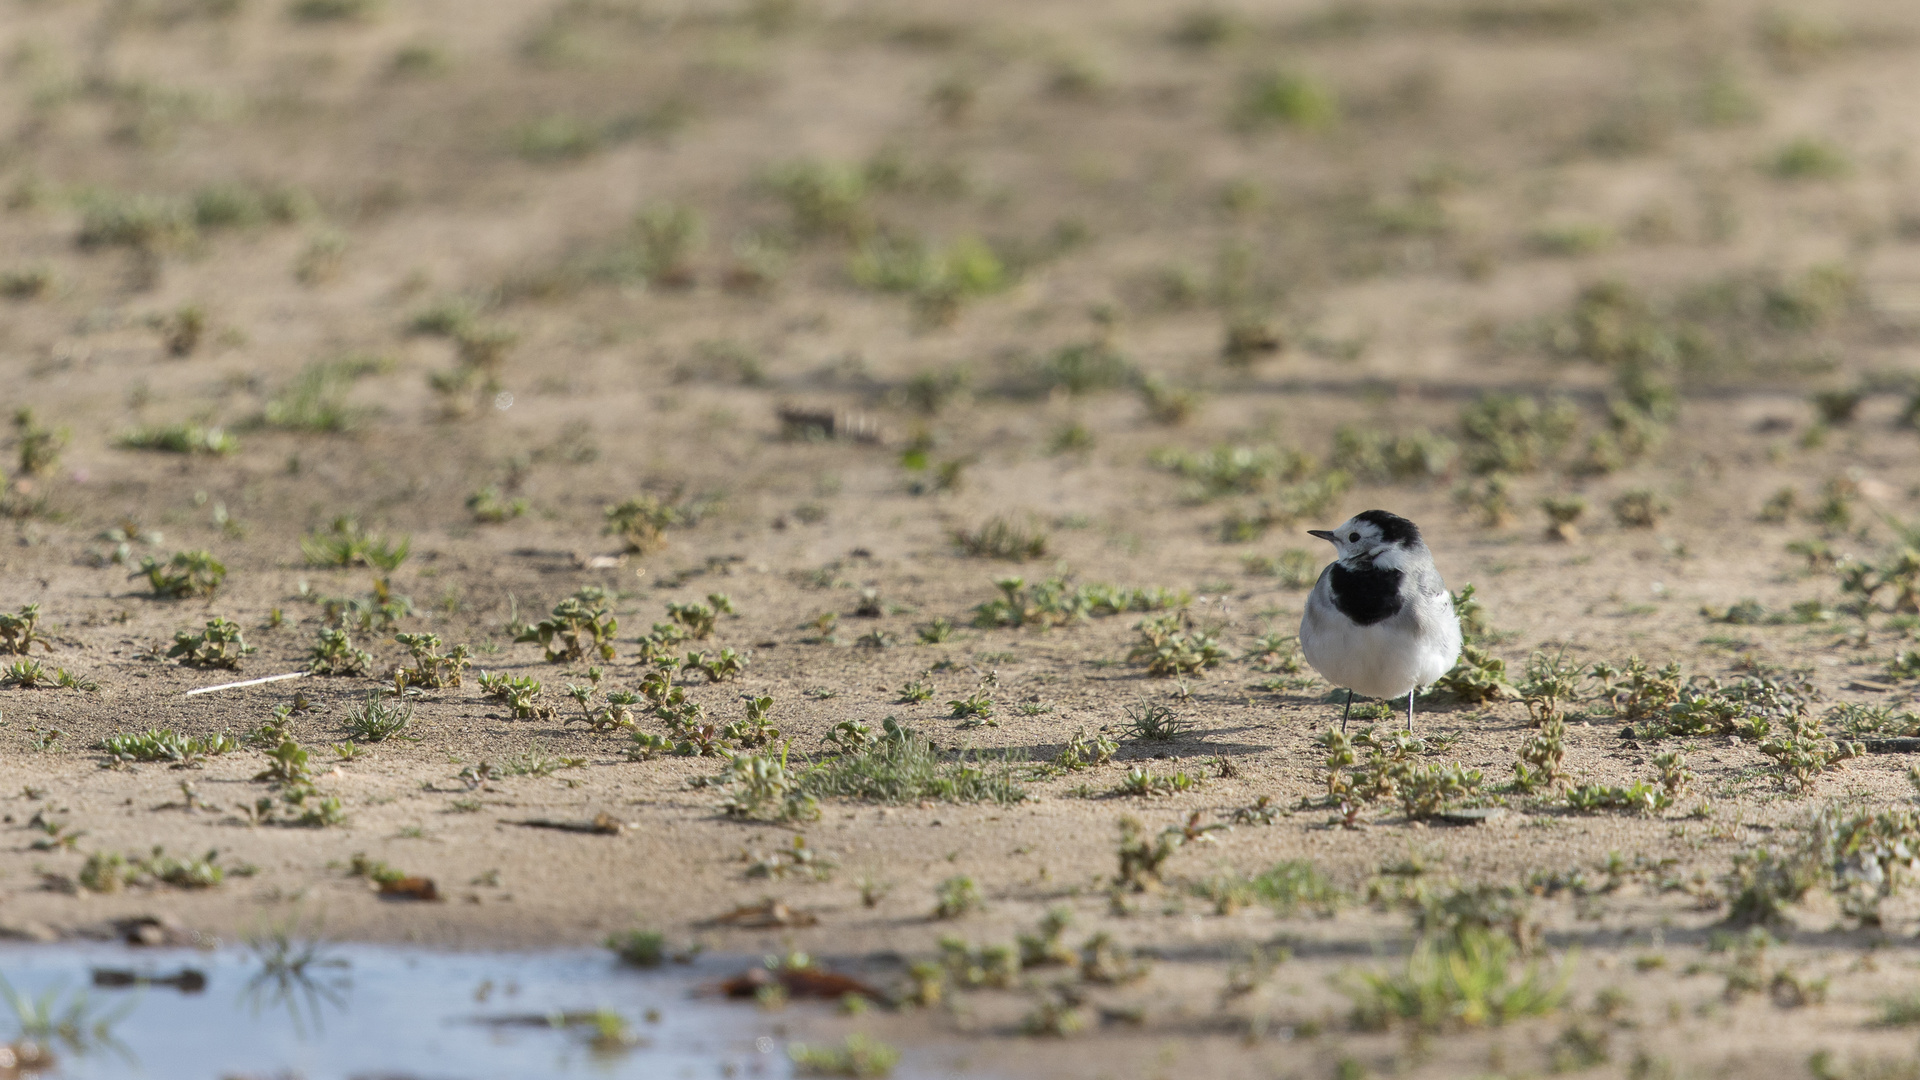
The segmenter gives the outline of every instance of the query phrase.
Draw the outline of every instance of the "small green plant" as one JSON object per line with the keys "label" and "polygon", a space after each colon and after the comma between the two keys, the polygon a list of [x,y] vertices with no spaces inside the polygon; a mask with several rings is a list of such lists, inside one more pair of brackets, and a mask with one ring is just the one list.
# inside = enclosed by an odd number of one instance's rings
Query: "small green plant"
{"label": "small green plant", "polygon": [[593,654],[604,660],[613,660],[618,623],[595,590],[594,596],[584,590],[558,603],[548,616],[516,637],[515,641],[541,644],[548,663],[578,662]]}
{"label": "small green plant", "polygon": [[666,545],[665,533],[668,528],[684,523],[681,510],[650,495],[641,494],[606,509],[604,533],[619,537],[628,551],[637,554],[646,554]]}
{"label": "small green plant", "polygon": [[1789,181],[1831,179],[1842,177],[1851,172],[1851,164],[1843,152],[1829,143],[1810,137],[1802,137],[1790,141],[1779,149],[1767,164],[1767,171],[1776,178]]}
{"label": "small green plant", "polygon": [[1589,676],[1586,666],[1567,662],[1564,647],[1551,656],[1539,650],[1531,654],[1526,665],[1524,678],[1516,687],[1534,724],[1538,726],[1564,717],[1566,702],[1579,699],[1587,685]]}
{"label": "small green plant", "polygon": [[355,648],[347,630],[324,627],[317,632],[316,642],[309,652],[308,670],[315,675],[364,675],[372,665],[373,659],[370,653]]}
{"label": "small green plant", "polygon": [[398,568],[410,555],[410,537],[402,537],[397,541],[365,531],[353,517],[343,516],[335,519],[326,531],[306,534],[299,543],[307,565],[348,567],[359,565],[390,573]]}
{"label": "small green plant", "polygon": [[399,700],[388,703],[379,692],[370,692],[359,706],[349,709],[347,716],[347,733],[352,740],[375,743],[392,738],[413,738],[404,734],[412,719],[413,705],[411,701]]}
{"label": "small green plant", "polygon": [[1603,810],[1617,810],[1648,814],[1653,814],[1666,809],[1670,801],[1664,788],[1642,781],[1635,781],[1625,785],[1586,784],[1568,788],[1565,797],[1567,806],[1576,812],[1591,813]]}
{"label": "small green plant", "polygon": [[44,650],[51,651],[54,646],[37,632],[40,604],[30,603],[22,606],[17,613],[0,613],[0,654],[29,655],[33,645],[38,644]]}
{"label": "small green plant", "polygon": [[997,559],[1016,562],[1039,558],[1046,555],[1049,537],[1035,524],[997,515],[973,530],[957,530],[953,535],[954,542],[962,552],[972,557]]}
{"label": "small green plant", "polygon": [[159,729],[141,733],[124,733],[107,737],[99,745],[113,764],[128,762],[164,762],[179,767],[198,766],[208,757],[224,755],[240,748],[240,742],[227,734],[196,737],[178,735],[171,729]]}
{"label": "small green plant", "polygon": [[1257,904],[1269,907],[1280,917],[1291,917],[1303,909],[1330,916],[1345,898],[1344,894],[1310,862],[1305,860],[1286,860],[1253,877],[1222,874],[1195,884],[1194,893],[1212,901],[1220,914],[1228,914],[1237,909]]}
{"label": "small green plant", "polygon": [[1231,657],[1225,648],[1210,633],[1190,629],[1190,622],[1183,612],[1144,619],[1135,626],[1141,639],[1128,654],[1129,662],[1144,665],[1152,677],[1167,678],[1210,670]]}
{"label": "small green plant", "polygon": [[720,615],[737,613],[728,595],[720,593],[713,593],[708,595],[706,604],[696,603],[679,604],[670,602],[667,606],[667,615],[672,622],[684,628],[687,636],[701,641],[713,633]]}
{"label": "small green plant", "polygon": [[932,916],[937,919],[953,919],[981,910],[985,905],[978,887],[971,877],[958,875],[943,880],[936,889],[936,904]]}
{"label": "small green plant", "polygon": [[1625,528],[1654,528],[1670,509],[1665,499],[1649,489],[1634,489],[1624,493],[1614,499],[1611,506],[1616,522]]}
{"label": "small green plant", "polygon": [[542,683],[529,676],[518,677],[482,672],[478,680],[480,688],[487,696],[509,707],[514,719],[549,718],[553,715],[551,707],[539,704],[537,700],[542,691]]}
{"label": "small green plant", "polygon": [[1783,718],[1783,731],[1759,741],[1758,750],[1775,762],[1783,782],[1800,792],[1811,791],[1819,773],[1839,767],[1842,762],[1865,754],[1865,745],[1859,742],[1837,741],[1824,735],[1817,720],[1796,713]]}
{"label": "small green plant", "polygon": [[52,471],[70,437],[66,429],[49,428],[39,423],[33,409],[24,407],[16,411],[13,420],[18,470],[21,475],[28,476],[46,475]]}
{"label": "small green plant", "polygon": [[760,754],[741,754],[733,756],[722,782],[729,792],[721,807],[728,816],[746,818],[768,818],[784,821],[803,821],[818,818],[820,813],[816,800],[799,786],[794,775],[787,768],[787,752],[784,746],[778,757]]}
{"label": "small green plant", "polygon": [[254,647],[245,644],[242,627],[222,616],[208,620],[200,632],[176,631],[173,645],[166,655],[187,666],[237,669],[242,659],[256,651]]}
{"label": "small green plant", "polygon": [[1126,732],[1129,737],[1146,741],[1165,742],[1174,741],[1188,732],[1192,722],[1180,716],[1171,707],[1155,703],[1143,703],[1125,707],[1124,712],[1129,722]]}
{"label": "small green plant", "polygon": [[711,659],[705,651],[689,652],[682,664],[683,669],[699,671],[705,675],[709,683],[716,683],[737,678],[746,668],[749,662],[748,658],[731,647],[724,647]]}
{"label": "small green plant", "polygon": [[769,720],[774,706],[774,699],[770,697],[749,698],[745,705],[745,719],[727,724],[722,733],[723,737],[737,746],[749,749],[769,745],[779,738],[780,730]]}
{"label": "small green plant", "polygon": [[507,498],[497,486],[489,485],[470,494],[465,501],[466,508],[477,522],[496,524],[521,517],[528,511],[529,503],[527,499],[519,497]]}
{"label": "small green plant", "polygon": [[788,1054],[798,1076],[841,1077],[869,1080],[890,1076],[901,1056],[899,1051],[888,1044],[859,1033],[852,1033],[839,1045],[816,1045],[796,1043],[789,1046]]}
{"label": "small green plant", "polygon": [[1530,964],[1516,975],[1513,968],[1515,946],[1508,936],[1474,928],[1452,939],[1423,939],[1416,944],[1402,971],[1388,974],[1362,973],[1344,989],[1355,1003],[1354,1024],[1365,1030],[1387,1029],[1394,1021],[1406,1021],[1427,1032],[1505,1024],[1509,1021],[1553,1013],[1565,999],[1566,971],[1555,981],[1537,964]]}
{"label": "small green plant", "polygon": [[406,685],[434,689],[462,686],[464,672],[471,667],[467,646],[457,645],[448,653],[440,653],[442,641],[436,634],[423,633],[396,633],[393,640],[409,650],[415,663],[413,667],[399,669]]}
{"label": "small green plant", "polygon": [[950,700],[947,704],[952,718],[973,721],[988,721],[994,716],[995,704],[992,696],[990,683],[983,681],[967,696]]}
{"label": "small green plant", "polygon": [[604,943],[621,961],[632,966],[646,968],[659,967],[666,959],[665,936],[658,931],[634,929],[609,935]]}
{"label": "small green plant", "polygon": [[0,670],[0,686],[13,687],[25,689],[38,689],[48,684],[52,680],[39,660],[26,659],[11,662],[4,670]]}
{"label": "small green plant", "polygon": [[898,693],[898,703],[905,704],[913,704],[925,702],[932,699],[934,692],[934,688],[930,680],[923,677],[911,680],[902,687]]}
{"label": "small green plant", "polygon": [[1296,71],[1278,70],[1264,73],[1248,79],[1243,87],[1234,118],[1239,126],[1249,129],[1272,125],[1280,125],[1308,131],[1324,130],[1335,125],[1339,118],[1338,100],[1330,89],[1310,76]]}
{"label": "small green plant", "polygon": [[1609,701],[1617,718],[1632,721],[1657,715],[1679,702],[1683,675],[1679,663],[1673,662],[1655,671],[1636,655],[1628,658],[1623,667],[1617,668],[1603,662],[1594,664],[1591,672],[1600,683],[1599,693]]}
{"label": "small green plant", "polygon": [[1514,767],[1514,789],[1523,792],[1531,792],[1561,782],[1565,777],[1563,765],[1565,752],[1564,741],[1565,721],[1557,715],[1542,722],[1537,730],[1520,747]]}
{"label": "small green plant", "polygon": [[1530,396],[1490,392],[1462,410],[1460,424],[1463,441],[1463,458],[1469,471],[1478,476],[1531,473],[1545,467],[1557,458],[1578,425],[1578,409],[1563,398],[1544,403]]}
{"label": "small green plant", "polygon": [[176,552],[164,563],[151,556],[144,557],[133,577],[145,576],[155,597],[171,599],[199,596],[206,597],[213,595],[225,580],[228,569],[205,550]]}
{"label": "small green plant", "polygon": [[1486,703],[1510,698],[1516,693],[1506,679],[1506,662],[1469,640],[1463,644],[1456,666],[1435,683],[1431,692],[1469,703]]}
{"label": "small green plant", "polygon": [[1090,735],[1085,728],[1080,728],[1071,736],[1054,763],[1064,770],[1073,771],[1109,763],[1118,749],[1118,743],[1103,735]]}
{"label": "small green plant", "polygon": [[1184,826],[1170,826],[1149,839],[1141,822],[1131,816],[1121,817],[1119,825],[1121,835],[1118,853],[1119,868],[1115,880],[1116,888],[1137,893],[1159,888],[1164,864],[1181,848],[1190,844],[1214,842],[1211,833],[1227,828],[1221,824],[1200,826],[1201,811],[1194,811]]}
{"label": "small green plant", "polygon": [[207,427],[197,424],[181,423],[154,427],[138,427],[122,433],[116,441],[124,448],[193,455],[206,454],[221,456],[238,453],[239,445],[237,438],[218,427]]}
{"label": "small green plant", "polygon": [[885,719],[881,734],[857,749],[807,770],[799,779],[807,793],[822,798],[834,797],[900,804],[931,800],[960,803],[983,802],[1010,805],[1026,799],[1026,793],[1014,780],[1015,759],[1009,754],[986,757],[963,751],[944,756],[930,742],[892,718]]}

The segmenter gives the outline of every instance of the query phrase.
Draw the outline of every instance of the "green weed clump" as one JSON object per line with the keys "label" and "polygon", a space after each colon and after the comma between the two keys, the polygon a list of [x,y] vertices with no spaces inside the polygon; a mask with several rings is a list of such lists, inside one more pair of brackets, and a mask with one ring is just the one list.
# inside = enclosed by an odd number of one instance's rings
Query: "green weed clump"
{"label": "green weed clump", "polygon": [[657,931],[635,929],[610,935],[603,944],[624,962],[634,967],[651,968],[662,966],[666,958],[665,935]]}
{"label": "green weed clump", "polygon": [[399,669],[406,685],[431,689],[441,689],[461,686],[464,674],[471,666],[467,646],[463,644],[455,645],[449,653],[441,653],[442,642],[438,635],[424,633],[398,633],[393,637],[396,642],[409,650],[414,662],[414,667]]}
{"label": "green weed clump", "polygon": [[1164,864],[1178,851],[1189,844],[1214,842],[1212,833],[1225,829],[1225,825],[1200,826],[1201,811],[1194,811],[1184,825],[1169,826],[1150,838],[1140,820],[1124,815],[1119,821],[1118,871],[1114,880],[1115,888],[1122,891],[1143,892],[1159,889],[1162,880]]}
{"label": "green weed clump", "polygon": [[723,593],[709,593],[704,604],[691,602],[684,604],[669,602],[666,607],[667,616],[671,622],[683,628],[686,636],[695,640],[702,640],[713,635],[719,616],[737,614],[729,596]]}
{"label": "green weed clump", "polygon": [[356,382],[367,376],[391,370],[393,362],[386,357],[354,356],[307,364],[292,381],[266,402],[260,421],[267,427],[289,431],[322,434],[342,433],[354,429],[364,418],[368,410],[353,408],[346,403],[346,395]]}
{"label": "green weed clump", "polygon": [[1145,666],[1148,674],[1154,677],[1167,678],[1211,670],[1232,656],[1213,635],[1192,628],[1183,613],[1148,618],[1135,625],[1141,639],[1128,654],[1128,662]]}
{"label": "green weed clump", "polygon": [[618,621],[603,602],[604,595],[600,590],[582,591],[557,603],[549,615],[517,636],[514,641],[541,644],[548,663],[578,662],[592,655],[604,660],[614,659]]}
{"label": "green weed clump", "polygon": [[52,651],[52,644],[37,633],[37,629],[40,607],[39,603],[29,603],[21,607],[17,613],[0,613],[0,654],[28,656],[33,645],[37,644],[47,651]]}
{"label": "green weed clump", "polygon": [[912,237],[878,234],[868,237],[854,253],[848,272],[858,286],[877,291],[910,294],[922,320],[938,326],[950,323],[962,301],[1002,291],[1012,284],[1015,276],[992,247],[975,237],[961,236],[945,246],[929,246]]}
{"label": "green weed clump", "polygon": [[1191,721],[1179,716],[1172,708],[1155,703],[1145,703],[1126,707],[1124,712],[1129,722],[1126,730],[1130,738],[1148,741],[1167,742],[1177,740],[1191,728]]}
{"label": "green weed clump", "polygon": [[146,577],[153,594],[160,598],[211,597],[225,581],[227,568],[204,549],[174,553],[165,563],[147,555],[131,577]]}
{"label": "green weed clump", "polygon": [[478,680],[479,688],[490,698],[508,706],[515,719],[550,718],[553,714],[551,707],[538,703],[538,698],[542,691],[542,683],[530,677],[518,677],[482,672]]}
{"label": "green weed clump", "polygon": [[413,738],[404,734],[412,719],[413,705],[411,701],[402,700],[388,701],[378,692],[370,692],[361,704],[348,710],[346,725],[349,738],[361,742],[376,743],[392,738]]}
{"label": "green weed clump", "polygon": [[1381,429],[1344,425],[1335,432],[1330,464],[1359,477],[1377,482],[1426,480],[1444,477],[1460,455],[1460,446],[1449,438],[1425,430],[1393,435]]}
{"label": "green weed clump", "polygon": [[32,408],[22,407],[16,411],[13,418],[16,458],[20,474],[27,476],[47,475],[52,472],[71,435],[66,428],[50,428],[40,424]]}
{"label": "green weed clump", "polygon": [[679,509],[650,495],[641,494],[606,509],[604,533],[619,537],[630,553],[646,554],[666,545],[666,529],[683,523],[683,516]]}
{"label": "green weed clump", "polygon": [[1561,782],[1565,777],[1563,764],[1565,751],[1564,743],[1565,729],[1564,719],[1556,715],[1541,721],[1538,730],[1524,742],[1518,752],[1514,770],[1513,786],[1518,792],[1527,793]]}
{"label": "green weed clump", "polygon": [[1873,563],[1852,559],[1841,560],[1834,565],[1843,594],[1856,598],[1862,609],[1899,614],[1920,614],[1920,545],[1908,543],[1880,562]]}
{"label": "green weed clump", "polygon": [[489,485],[468,496],[464,504],[477,522],[496,524],[524,516],[529,508],[529,500],[520,497],[508,498],[495,485]]}
{"label": "green weed clump", "polygon": [[370,653],[355,648],[347,631],[339,628],[323,627],[318,631],[316,641],[309,654],[308,670],[315,675],[359,675],[367,673],[373,661]]}
{"label": "green weed clump", "polygon": [[82,218],[76,241],[83,248],[125,247],[141,253],[155,253],[183,246],[192,240],[196,233],[190,208],[181,201],[156,196],[100,194],[86,200],[82,207]]}
{"label": "green weed clump", "polygon": [[108,736],[99,745],[113,765],[128,762],[164,762],[179,767],[198,766],[208,757],[223,755],[240,749],[240,743],[228,734],[193,737],[176,734],[172,729],[159,729],[141,733],[125,733]]}
{"label": "green weed clump", "polygon": [[787,1048],[797,1076],[842,1077],[868,1080],[889,1077],[900,1058],[900,1051],[886,1043],[859,1033],[851,1033],[839,1046],[796,1043]]}
{"label": "green weed clump", "polygon": [[1477,475],[1531,473],[1547,466],[1560,454],[1578,424],[1578,410],[1569,402],[1559,398],[1546,403],[1525,395],[1489,393],[1463,409],[1459,420],[1464,443],[1463,456],[1468,470]]}
{"label": "green weed clump", "polygon": [[1354,1001],[1354,1023],[1364,1030],[1383,1030],[1400,1020],[1430,1032],[1499,1025],[1526,1017],[1547,1015],[1557,1010],[1565,999],[1569,969],[1555,979],[1536,961],[1515,972],[1515,945],[1507,935],[1471,929],[1453,939],[1421,939],[1400,972],[1362,973],[1344,990]]}
{"label": "green weed clump", "polygon": [[222,456],[238,453],[239,440],[221,428],[188,423],[169,425],[141,427],[128,430],[118,437],[117,444],[125,448],[158,451],[188,455],[207,454]]}
{"label": "green weed clump", "polygon": [[1023,577],[1011,576],[993,582],[1003,594],[974,608],[973,625],[983,628],[1062,625],[1092,617],[1101,617],[1130,612],[1146,612],[1184,606],[1192,600],[1187,591],[1160,587],[1124,587],[1095,583],[1074,586],[1068,579],[1057,576],[1029,585]]}
{"label": "green weed clump", "polygon": [[1040,362],[1035,374],[1042,390],[1063,390],[1076,397],[1096,392],[1119,389],[1135,382],[1135,372],[1132,364],[1105,337],[1062,346]]}
{"label": "green weed clump", "polygon": [[396,541],[389,537],[375,535],[363,529],[355,518],[342,516],[335,519],[326,531],[306,534],[300,541],[301,552],[308,565],[339,567],[365,566],[388,573],[394,572],[410,555],[410,537],[401,537]]}
{"label": "green weed clump", "polygon": [[166,655],[187,666],[238,669],[241,660],[257,650],[245,643],[242,628],[236,623],[223,617],[215,617],[207,622],[200,632],[176,631],[174,643]]}
{"label": "green weed clump", "polygon": [[1625,785],[1586,784],[1569,788],[1565,796],[1567,806],[1577,812],[1592,813],[1601,810],[1620,810],[1648,814],[1660,812],[1670,806],[1670,798],[1665,788],[1643,781],[1635,781]]}
{"label": "green weed clump", "polygon": [[1236,125],[1244,129],[1256,129],[1269,126],[1283,126],[1305,131],[1319,131],[1333,127],[1339,119],[1340,110],[1336,95],[1321,82],[1303,73],[1285,70],[1274,70],[1250,77],[1245,82],[1233,117]]}
{"label": "green weed clump", "polygon": [[1224,915],[1256,904],[1271,908],[1281,918],[1293,917],[1304,909],[1323,916],[1331,915],[1346,898],[1345,894],[1308,860],[1286,860],[1254,876],[1220,874],[1195,883],[1192,892],[1214,903],[1217,912]]}
{"label": "green weed clump", "polygon": [[1552,657],[1541,651],[1534,652],[1528,659],[1523,680],[1515,686],[1535,726],[1564,718],[1566,702],[1579,700],[1588,684],[1589,674],[1585,666],[1568,662],[1563,648]]}
{"label": "green weed clump", "polygon": [[1774,762],[1784,784],[1803,794],[1812,789],[1819,774],[1839,767],[1844,761],[1865,754],[1865,745],[1858,742],[1835,740],[1821,733],[1819,721],[1796,712],[1783,720],[1783,730],[1758,742],[1759,751]]}
{"label": "green weed clump", "polygon": [[1600,682],[1599,695],[1607,699],[1618,719],[1632,721],[1658,715],[1680,700],[1683,675],[1678,662],[1671,662],[1656,671],[1637,655],[1632,655],[1618,668],[1603,662],[1595,663],[1590,672]]}
{"label": "green weed clump", "polygon": [[953,541],[962,552],[972,557],[1019,562],[1043,557],[1047,553],[1049,536],[1034,522],[995,516],[972,530],[961,529],[954,532]]}
{"label": "green weed clump", "polygon": [[91,854],[77,877],[80,886],[90,892],[111,893],[127,886],[157,883],[190,890],[213,888],[221,884],[229,873],[248,877],[256,871],[252,866],[225,867],[218,864],[219,851],[210,851],[201,858],[169,856],[163,847],[155,845],[150,855],[129,857],[113,852],[96,852]]}
{"label": "green weed clump", "polygon": [[28,689],[36,689],[44,687],[51,679],[41,662],[35,659],[25,659],[11,662],[6,668],[0,671],[0,686]]}
{"label": "green weed clump", "polygon": [[1279,584],[1286,588],[1298,590],[1311,588],[1316,582],[1321,571],[1320,563],[1312,553],[1304,549],[1285,549],[1278,558],[1263,556],[1248,556],[1242,561],[1248,574],[1274,577]]}
{"label": "green weed clump", "polygon": [[1014,779],[1016,760],[1010,755],[989,756],[963,750],[944,755],[930,741],[889,719],[885,735],[862,749],[845,754],[807,770],[799,780],[805,791],[820,798],[843,798],[882,803],[899,804],[928,800],[960,803],[983,802],[1009,806],[1025,799],[1027,794]]}
{"label": "green weed clump", "polygon": [[803,821],[818,818],[820,813],[815,796],[804,789],[800,781],[787,767],[787,752],[784,747],[778,757],[768,754],[738,754],[733,756],[721,781],[729,792],[721,807],[729,816],[745,818],[767,818],[783,821]]}
{"label": "green weed clump", "polygon": [[1189,482],[1184,494],[1197,502],[1238,494],[1255,494],[1281,483],[1295,483],[1306,480],[1319,471],[1319,463],[1312,455],[1288,448],[1273,446],[1224,445],[1199,453],[1173,450],[1155,451],[1149,459],[1154,466],[1177,474]]}

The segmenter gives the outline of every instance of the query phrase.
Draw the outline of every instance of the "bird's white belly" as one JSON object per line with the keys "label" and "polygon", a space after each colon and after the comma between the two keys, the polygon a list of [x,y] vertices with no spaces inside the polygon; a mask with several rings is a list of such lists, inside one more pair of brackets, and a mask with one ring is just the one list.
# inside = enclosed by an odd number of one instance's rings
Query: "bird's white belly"
{"label": "bird's white belly", "polygon": [[1315,618],[1311,611],[1302,626],[1301,643],[1306,660],[1330,683],[1372,698],[1400,698],[1418,687],[1430,685],[1450,670],[1457,657],[1458,643],[1431,639],[1424,642],[1398,619],[1361,627],[1342,618]]}

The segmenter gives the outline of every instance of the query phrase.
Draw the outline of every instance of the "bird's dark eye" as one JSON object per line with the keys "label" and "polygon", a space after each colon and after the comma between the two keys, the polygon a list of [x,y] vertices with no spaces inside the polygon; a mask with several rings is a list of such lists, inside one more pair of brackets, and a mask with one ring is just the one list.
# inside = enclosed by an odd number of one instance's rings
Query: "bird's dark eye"
{"label": "bird's dark eye", "polygon": [[1353,542],[1357,543],[1360,539],[1360,535],[1356,532],[1349,535],[1349,542]]}

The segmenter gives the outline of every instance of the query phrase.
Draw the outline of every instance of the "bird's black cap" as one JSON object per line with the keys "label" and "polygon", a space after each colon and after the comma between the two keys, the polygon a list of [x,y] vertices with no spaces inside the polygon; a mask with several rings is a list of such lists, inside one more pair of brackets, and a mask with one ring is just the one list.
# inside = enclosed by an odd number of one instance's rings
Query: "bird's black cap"
{"label": "bird's black cap", "polygon": [[1410,520],[1386,511],[1374,509],[1355,515],[1356,520],[1365,521],[1375,526],[1380,530],[1385,541],[1403,546],[1409,546],[1421,542],[1421,535],[1416,524]]}

